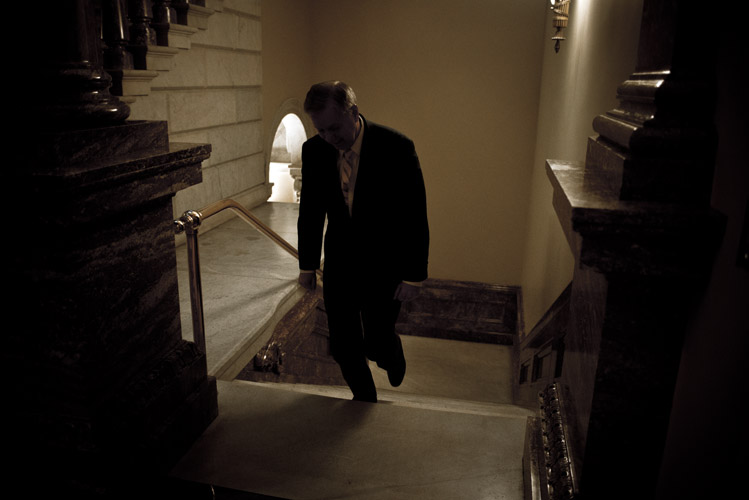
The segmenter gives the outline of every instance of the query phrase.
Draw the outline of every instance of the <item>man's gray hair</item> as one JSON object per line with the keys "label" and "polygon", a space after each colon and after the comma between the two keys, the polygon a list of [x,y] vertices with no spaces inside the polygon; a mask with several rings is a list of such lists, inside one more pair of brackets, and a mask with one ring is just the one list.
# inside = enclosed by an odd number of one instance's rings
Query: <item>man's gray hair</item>
{"label": "man's gray hair", "polygon": [[352,107],[357,105],[356,95],[351,87],[346,83],[339,81],[327,81],[312,85],[307,94],[304,104],[304,109],[308,114],[321,111],[329,106],[332,101],[342,112],[346,112],[350,111]]}

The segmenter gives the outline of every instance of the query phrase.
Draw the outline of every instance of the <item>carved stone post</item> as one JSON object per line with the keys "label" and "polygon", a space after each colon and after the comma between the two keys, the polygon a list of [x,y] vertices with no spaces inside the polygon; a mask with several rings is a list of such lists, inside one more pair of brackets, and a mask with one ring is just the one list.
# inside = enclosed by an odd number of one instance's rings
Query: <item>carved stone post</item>
{"label": "carved stone post", "polygon": [[168,36],[170,23],[176,21],[176,14],[171,6],[171,0],[153,0],[152,5],[152,9],[153,19],[151,24],[156,34],[157,45],[162,46],[169,46]]}
{"label": "carved stone post", "polygon": [[143,70],[147,69],[146,57],[148,48],[148,45],[156,45],[156,34],[153,30],[150,25],[152,18],[149,0],[128,0],[129,37],[130,41],[129,50],[133,55],[133,59],[134,69]]}
{"label": "carved stone post", "polygon": [[709,208],[716,142],[713,114],[714,102],[714,41],[708,35],[696,43],[692,36],[695,25],[710,33],[714,9],[695,9],[691,2],[668,0],[645,0],[637,69],[618,89],[619,106],[593,120],[598,137],[590,139],[585,164],[548,160],[548,173],[554,189],[554,205],[576,260],[570,304],[570,323],[565,341],[565,365],[553,393],[561,417],[556,442],[564,442],[565,455],[549,466],[539,457],[540,469],[559,472],[543,479],[551,498],[612,499],[654,498],[687,319],[704,288],[723,229],[722,217]]}
{"label": "carved stone post", "polygon": [[177,24],[186,25],[188,24],[188,18],[189,2],[186,0],[172,0],[171,3],[174,9],[176,16],[175,21]]}
{"label": "carved stone post", "polygon": [[129,45],[129,33],[126,7],[122,0],[103,0],[101,26],[104,60],[104,69],[112,77],[111,93],[118,96],[122,96],[123,69],[133,69],[133,58],[128,49]]}
{"label": "carved stone post", "polygon": [[202,181],[201,162],[210,156],[210,145],[169,143],[166,122],[126,121],[127,109],[107,92],[108,81],[101,67],[97,4],[85,0],[50,2],[39,14],[51,39],[40,38],[40,45],[19,46],[31,89],[21,89],[14,95],[9,162],[5,171],[10,212],[5,229],[15,240],[8,250],[6,287],[11,291],[1,365],[8,385],[2,425],[11,431],[3,446],[9,458],[7,495],[20,497],[139,498],[173,465],[217,415],[216,381],[207,375],[205,355],[193,343],[182,339],[174,242],[172,199],[176,192]]}
{"label": "carved stone post", "polygon": [[293,163],[289,165],[289,173],[293,180],[294,200],[298,203],[301,197],[302,179],[302,174],[301,164],[297,163]]}
{"label": "carved stone post", "polygon": [[715,103],[714,56],[716,37],[706,36],[695,44],[694,29],[699,26],[702,32],[711,33],[713,9],[697,8],[692,2],[660,1],[645,1],[637,67],[629,79],[621,84],[617,92],[619,107],[595,118],[593,127],[600,135],[590,141],[586,160],[587,170],[595,172],[623,200],[644,200],[707,205],[711,191],[713,166],[717,138],[712,121]]}
{"label": "carved stone post", "polygon": [[121,123],[130,115],[129,107],[110,94],[111,77],[103,70],[100,36],[101,28],[101,8],[97,2],[90,0],[63,0],[49,3],[34,13],[35,32],[28,44],[28,50],[14,50],[10,58],[16,58],[20,77],[9,83],[17,89],[11,104],[11,114],[22,123],[35,127],[78,126],[107,123]]}

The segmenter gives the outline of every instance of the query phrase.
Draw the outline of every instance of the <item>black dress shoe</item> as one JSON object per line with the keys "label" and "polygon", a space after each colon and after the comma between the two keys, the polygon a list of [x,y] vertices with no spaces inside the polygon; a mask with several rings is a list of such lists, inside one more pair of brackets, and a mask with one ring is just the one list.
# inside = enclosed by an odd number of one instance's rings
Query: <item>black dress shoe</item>
{"label": "black dress shoe", "polygon": [[389,383],[394,387],[398,387],[402,382],[404,378],[406,369],[406,362],[404,357],[401,357],[395,365],[395,366],[389,368],[387,371]]}
{"label": "black dress shoe", "polygon": [[364,402],[377,403],[377,398],[376,396],[372,397],[360,397],[354,396],[351,401],[359,401]]}

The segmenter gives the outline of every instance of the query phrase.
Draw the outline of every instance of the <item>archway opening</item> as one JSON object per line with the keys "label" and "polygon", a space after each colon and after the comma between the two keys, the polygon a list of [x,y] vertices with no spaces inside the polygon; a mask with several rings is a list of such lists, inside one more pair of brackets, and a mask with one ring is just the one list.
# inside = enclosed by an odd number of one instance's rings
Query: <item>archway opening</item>
{"label": "archway opening", "polygon": [[295,113],[288,113],[281,121],[275,133],[271,151],[269,167],[269,181],[273,184],[271,197],[267,201],[274,202],[281,202],[298,203],[301,189],[301,148],[306,139],[306,133],[301,120]]}

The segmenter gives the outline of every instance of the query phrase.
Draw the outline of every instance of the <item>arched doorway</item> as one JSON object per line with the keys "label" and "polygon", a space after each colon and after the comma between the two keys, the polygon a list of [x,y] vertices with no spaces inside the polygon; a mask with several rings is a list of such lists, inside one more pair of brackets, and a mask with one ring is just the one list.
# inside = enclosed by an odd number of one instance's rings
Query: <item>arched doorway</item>
{"label": "arched doorway", "polygon": [[301,149],[306,137],[304,127],[299,117],[292,112],[283,117],[275,133],[271,151],[269,169],[269,180],[273,184],[271,196],[268,201],[287,202],[298,202],[301,178]]}
{"label": "arched doorway", "polygon": [[298,203],[301,187],[301,149],[308,136],[305,125],[296,110],[290,110],[288,105],[281,108],[283,116],[278,123],[271,146],[268,170],[269,180],[272,185],[272,193],[268,201]]}

